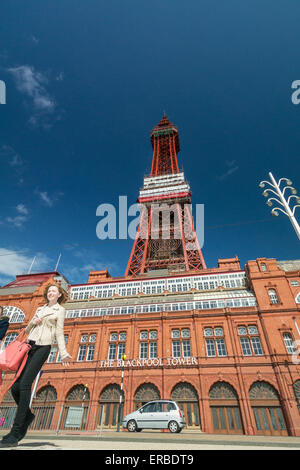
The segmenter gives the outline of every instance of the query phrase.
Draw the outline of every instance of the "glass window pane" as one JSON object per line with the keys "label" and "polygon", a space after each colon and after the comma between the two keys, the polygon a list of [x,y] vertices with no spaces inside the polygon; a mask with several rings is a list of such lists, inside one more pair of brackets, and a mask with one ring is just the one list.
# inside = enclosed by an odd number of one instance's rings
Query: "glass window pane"
{"label": "glass window pane", "polygon": [[260,408],[260,410],[262,418],[264,429],[269,430],[270,428],[269,429],[269,424],[266,413],[266,409],[264,408]]}
{"label": "glass window pane", "polygon": [[238,327],[238,334],[241,335],[247,335],[247,331],[246,327],[242,326]]}
{"label": "glass window pane", "polygon": [[246,337],[241,337],[240,339],[242,350],[243,355],[246,356],[251,356],[252,354],[251,348],[250,346],[250,342],[248,338]]}
{"label": "glass window pane", "polygon": [[123,355],[125,354],[125,343],[120,343],[118,347],[118,360],[121,360]]}
{"label": "glass window pane", "polygon": [[180,331],[178,330],[172,330],[172,338],[180,338]]}
{"label": "glass window pane", "polygon": [[214,428],[215,430],[219,429],[218,418],[217,409],[216,407],[212,407],[212,412]]}
{"label": "glass window pane", "polygon": [[204,331],[204,336],[213,336],[213,329],[211,328],[205,328]]}
{"label": "glass window pane", "polygon": [[115,359],[116,351],[116,343],[113,343],[109,345],[109,349],[108,358],[109,360],[113,360]]}
{"label": "glass window pane", "polygon": [[150,342],[150,358],[157,358],[157,342]]}
{"label": "glass window pane", "polygon": [[253,349],[255,355],[263,355],[263,352],[261,344],[260,339],[259,337],[252,337],[251,340],[251,342]]}
{"label": "glass window pane", "polygon": [[224,335],[223,330],[223,328],[219,327],[218,327],[214,329],[215,336],[222,336]]}
{"label": "glass window pane", "polygon": [[254,334],[258,334],[258,332],[257,327],[252,325],[253,326],[249,326],[248,329],[248,331],[250,335]]}
{"label": "glass window pane", "polygon": [[91,345],[88,347],[88,351],[86,360],[88,361],[92,361],[94,357],[95,345]]}
{"label": "glass window pane", "polygon": [[183,329],[181,333],[182,333],[182,337],[185,338],[189,338],[190,336],[190,330],[188,329]]}
{"label": "glass window pane", "polygon": [[227,353],[225,344],[225,340],[223,339],[217,339],[216,342],[217,346],[218,356],[227,356]]}
{"label": "glass window pane", "polygon": [[234,429],[234,422],[231,408],[227,407],[227,409],[226,407],[227,415],[229,426],[230,429]]}
{"label": "glass window pane", "polygon": [[277,430],[278,428],[276,420],[275,413],[273,408],[269,408],[269,411],[271,419],[273,429]]}
{"label": "glass window pane", "polygon": [[86,350],[86,345],[80,345],[78,355],[77,361],[83,361],[85,356]]}
{"label": "glass window pane", "polygon": [[140,345],[140,359],[147,359],[148,353],[148,343],[146,342],[141,342]]}
{"label": "glass window pane", "polygon": [[184,340],[182,344],[183,344],[183,357],[191,357],[191,349],[190,340]]}
{"label": "glass window pane", "polygon": [[51,349],[50,354],[49,354],[47,362],[49,363],[53,363],[55,360],[55,359],[57,352],[57,347],[55,346],[54,345]]}
{"label": "glass window pane", "polygon": [[172,345],[173,358],[179,358],[181,356],[180,347],[180,342],[178,341],[174,341],[173,340]]}
{"label": "glass window pane", "polygon": [[207,356],[212,357],[212,356],[216,356],[216,353],[214,340],[208,339],[207,338],[206,343]]}
{"label": "glass window pane", "polygon": [[236,423],[237,430],[238,429],[242,429],[241,421],[240,417],[240,413],[239,408],[235,407],[234,410],[235,417]]}
{"label": "glass window pane", "polygon": [[257,408],[253,408],[254,415],[256,423],[257,430],[261,430],[262,429],[261,427],[260,418],[258,413],[258,409]]}
{"label": "glass window pane", "polygon": [[280,424],[280,428],[283,430],[287,429],[286,428],[285,420],[284,419],[281,408],[276,408],[276,411],[278,419]]}
{"label": "glass window pane", "polygon": [[220,407],[219,410],[221,425],[221,429],[226,429],[226,425],[224,412],[224,408]]}
{"label": "glass window pane", "polygon": [[284,333],[283,336],[285,344],[288,354],[292,354],[296,352],[296,349],[293,342],[291,335],[288,333]]}

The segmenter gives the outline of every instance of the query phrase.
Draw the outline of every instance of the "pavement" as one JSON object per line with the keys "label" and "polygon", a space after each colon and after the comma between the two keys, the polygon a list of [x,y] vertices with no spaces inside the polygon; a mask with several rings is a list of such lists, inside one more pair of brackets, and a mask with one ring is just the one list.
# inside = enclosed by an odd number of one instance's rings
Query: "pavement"
{"label": "pavement", "polygon": [[[71,450],[101,450],[105,458],[105,450],[109,458],[109,451],[123,451],[127,451],[134,450],[133,455],[137,452],[149,451],[171,451],[170,454],[185,454],[189,451],[212,450],[300,450],[300,437],[266,436],[258,436],[205,434],[200,431],[194,431],[184,430],[179,434],[172,434],[168,432],[162,432],[159,430],[151,430],[138,433],[134,433],[110,431],[103,431],[100,435],[99,433],[61,432],[57,435],[55,432],[47,431],[30,431],[22,441],[15,448],[1,449],[2,450],[48,450],[62,450],[66,451]],[[8,432],[1,431],[0,437]],[[148,456],[148,452],[143,455]]]}

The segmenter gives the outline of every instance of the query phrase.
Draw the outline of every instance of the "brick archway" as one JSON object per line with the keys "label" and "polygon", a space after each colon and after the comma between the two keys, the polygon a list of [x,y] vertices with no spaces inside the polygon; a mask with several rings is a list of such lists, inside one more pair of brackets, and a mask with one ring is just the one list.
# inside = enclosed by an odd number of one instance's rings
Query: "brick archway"
{"label": "brick archway", "polygon": [[36,397],[33,401],[33,413],[35,414],[35,418],[30,428],[31,429],[39,430],[46,429],[51,429],[51,425],[53,418],[54,413],[57,399],[57,392],[55,388],[50,385],[46,385],[39,390]]}
{"label": "brick archway", "polygon": [[157,400],[161,398],[159,389],[153,384],[151,383],[144,383],[139,386],[136,391],[134,396],[135,408],[136,409],[140,408],[142,406],[146,403],[153,400]]}
{"label": "brick archway", "polygon": [[238,396],[236,391],[232,385],[224,381],[218,381],[211,386],[209,393],[209,399],[212,419],[214,432],[225,434],[242,434],[244,433]]}
{"label": "brick archway", "polygon": [[101,422],[104,428],[109,428],[113,429],[117,427],[117,422],[119,414],[120,398],[121,390],[120,385],[116,384],[109,384],[103,388],[100,394],[98,401],[99,405],[97,413],[97,425],[100,426]]}
{"label": "brick archway", "polygon": [[271,384],[265,381],[256,381],[251,386],[249,390],[249,397],[255,421],[257,434],[264,435],[283,435],[287,436],[288,432],[283,410],[280,401],[279,393],[277,391]]}
{"label": "brick archway", "polygon": [[174,386],[171,392],[171,399],[177,402],[185,417],[186,423],[186,428],[195,428],[200,426],[199,403],[199,399],[197,391],[194,386],[187,382],[181,382]]}

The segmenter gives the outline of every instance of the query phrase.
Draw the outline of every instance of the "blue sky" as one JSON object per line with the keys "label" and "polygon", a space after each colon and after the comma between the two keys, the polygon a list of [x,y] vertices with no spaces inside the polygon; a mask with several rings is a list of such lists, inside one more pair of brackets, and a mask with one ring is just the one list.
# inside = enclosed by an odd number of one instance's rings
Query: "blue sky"
{"label": "blue sky", "polygon": [[[272,217],[258,184],[271,170],[276,178],[289,177],[299,192],[300,106],[292,103],[292,82],[300,79],[299,50],[299,1],[291,0],[288,5],[284,1],[192,0],[185,2],[173,0],[143,2],[136,0],[42,0],[1,0],[0,79],[6,82],[8,104],[0,106],[0,159],[1,175],[0,248],[0,286],[27,271],[34,256],[33,272],[53,270],[61,252],[59,270],[73,283],[87,283],[89,269],[107,269],[115,276],[124,274],[133,240],[99,240],[96,236],[96,208],[103,203],[118,205],[119,195],[127,195],[129,204],[135,203],[145,175],[150,172],[152,155],[149,133],[165,112],[179,130],[181,147],[178,160],[193,191],[193,204],[205,204],[205,237],[203,252],[208,267],[217,266],[217,259],[238,255],[242,265],[258,257],[276,258],[280,260],[300,258],[299,242],[287,216]],[[300,208],[295,213],[300,220]]]}

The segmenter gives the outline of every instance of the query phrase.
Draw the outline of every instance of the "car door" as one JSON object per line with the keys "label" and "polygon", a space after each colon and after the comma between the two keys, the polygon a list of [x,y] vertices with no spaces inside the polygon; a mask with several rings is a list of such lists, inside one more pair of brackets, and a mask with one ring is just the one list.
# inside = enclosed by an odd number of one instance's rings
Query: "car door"
{"label": "car door", "polygon": [[157,402],[156,404],[155,421],[155,428],[161,429],[165,429],[168,427],[169,417],[170,413],[166,402]]}
{"label": "car door", "polygon": [[149,428],[153,427],[154,416],[154,412],[153,411],[155,407],[155,403],[148,403],[138,411],[137,424],[138,428],[144,429],[145,428]]}

